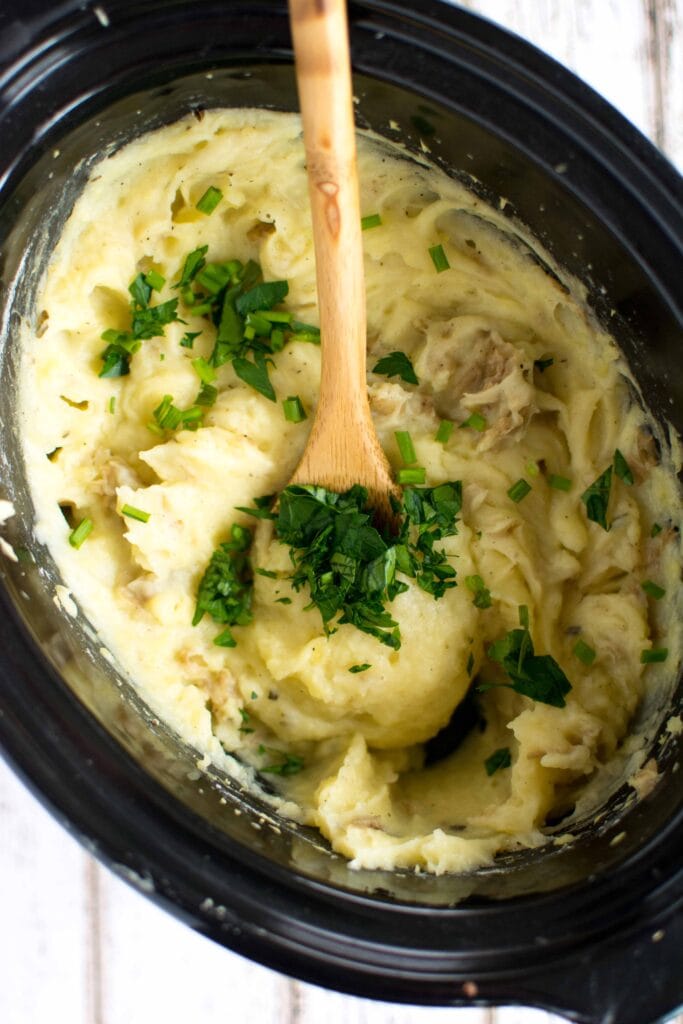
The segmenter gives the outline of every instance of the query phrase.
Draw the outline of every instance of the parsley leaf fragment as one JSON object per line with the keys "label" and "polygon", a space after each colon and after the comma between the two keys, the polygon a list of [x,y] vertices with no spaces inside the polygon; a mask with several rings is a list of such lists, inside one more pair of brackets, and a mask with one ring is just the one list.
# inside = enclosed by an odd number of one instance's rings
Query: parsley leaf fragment
{"label": "parsley leaf fragment", "polygon": [[490,646],[488,650],[489,658],[503,667],[509,676],[511,688],[517,692],[539,702],[560,708],[566,705],[565,696],[571,689],[571,685],[561,668],[551,655],[536,655],[528,628],[518,628],[510,631]]}
{"label": "parsley leaf fragment", "polygon": [[510,749],[507,747],[496,749],[484,762],[487,775],[490,777],[498,771],[510,767],[512,762]]}
{"label": "parsley leaf fragment", "polygon": [[395,351],[383,357],[379,360],[373,368],[372,372],[376,373],[389,377],[397,376],[407,383],[417,385],[419,382],[411,361],[405,353],[399,351]]}
{"label": "parsley leaf fragment", "polygon": [[251,610],[253,586],[253,577],[248,553],[252,542],[252,533],[250,529],[233,523],[229,540],[221,543],[213,553],[198,587],[196,605],[191,625],[196,626],[206,613],[216,622],[226,627],[214,640],[219,646],[234,647],[236,642],[229,627],[237,625],[246,625],[253,619]]}

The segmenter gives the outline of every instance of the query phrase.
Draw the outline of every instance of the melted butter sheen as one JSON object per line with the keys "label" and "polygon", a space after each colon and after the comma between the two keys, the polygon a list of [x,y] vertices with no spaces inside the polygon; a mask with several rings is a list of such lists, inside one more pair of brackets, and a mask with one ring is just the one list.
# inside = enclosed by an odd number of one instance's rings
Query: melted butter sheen
{"label": "melted butter sheen", "polygon": [[[24,447],[37,511],[36,536],[50,547],[69,589],[152,708],[197,749],[221,766],[238,770],[226,750],[258,769],[274,758],[258,745],[304,758],[302,772],[274,780],[286,798],[282,811],[314,825],[356,866],[461,871],[490,862],[499,850],[542,843],[545,819],[568,810],[584,785],[611,764],[644,694],[671,677],[680,640],[672,613],[679,558],[670,529],[650,540],[651,525],[680,515],[674,472],[650,458],[642,411],[632,404],[619,351],[574,300],[503,234],[504,220],[442,174],[368,137],[359,140],[363,214],[381,213],[382,225],[364,232],[367,277],[369,368],[391,350],[407,352],[422,383],[416,388],[369,373],[370,396],[378,434],[395,467],[400,464],[393,431],[409,429],[429,484],[462,479],[465,499],[458,535],[445,542],[461,583],[437,602],[414,586],[391,606],[404,640],[397,653],[347,624],[326,639],[318,613],[284,581],[256,575],[253,623],[235,629],[236,649],[215,647],[216,624],[191,625],[196,587],[210,555],[234,522],[254,523],[235,509],[285,486],[303,450],[316,401],[320,351],[311,344],[292,343],[276,356],[271,378],[279,399],[298,394],[310,416],[302,425],[286,422],[281,408],[247,387],[227,364],[218,373],[219,396],[200,429],[157,437],[146,426],[166,393],[183,409],[193,402],[199,384],[190,359],[211,354],[214,331],[180,306],[186,325],[172,324],[135,354],[128,378],[99,379],[102,330],[128,327],[128,285],[139,269],[157,269],[168,282],[155,302],[171,298],[186,253],[208,244],[210,260],[257,259],[267,279],[289,280],[288,306],[301,321],[317,322],[313,255],[300,124],[293,115],[226,110],[179,122],[129,145],[98,165],[64,229],[36,304],[42,328],[25,332],[22,395]],[[553,708],[498,688],[479,697],[487,728],[473,730],[452,756],[425,768],[422,744],[446,725],[474,677],[495,678],[485,653],[490,642],[516,626],[521,604],[527,604],[536,652],[552,654],[573,684],[565,708]],[[616,447],[625,454],[637,479],[634,487],[614,484],[608,533],[588,521],[579,495],[610,464]],[[253,564],[277,571],[290,568],[288,553],[264,523],[256,528]],[[60,502],[93,519],[95,527],[81,550],[71,549]],[[492,594],[492,608],[477,610],[463,579],[479,573]],[[670,664],[644,669],[639,654],[654,642],[671,647]],[[513,765],[488,777],[483,762],[500,747],[510,747]],[[210,217],[194,205],[211,184],[224,196]],[[655,610],[639,586],[648,577],[668,588]],[[571,652],[579,634],[599,655],[588,667]],[[440,242],[452,269],[438,275],[427,250]],[[506,493],[522,477],[533,489],[518,505]],[[457,429],[475,410],[486,418],[486,430]],[[434,440],[441,419],[457,424],[446,446]],[[147,524],[120,515],[124,503],[151,513]],[[191,352],[178,344],[186,331],[203,331]],[[549,473],[572,480],[568,492],[548,486]],[[550,355],[555,362],[541,374],[533,362]],[[350,674],[350,666],[368,662],[368,671]]]}

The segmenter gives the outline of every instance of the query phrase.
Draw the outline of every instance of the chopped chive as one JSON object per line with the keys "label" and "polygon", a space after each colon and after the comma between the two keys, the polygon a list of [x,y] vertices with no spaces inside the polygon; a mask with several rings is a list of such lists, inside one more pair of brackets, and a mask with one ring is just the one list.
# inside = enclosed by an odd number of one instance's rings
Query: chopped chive
{"label": "chopped chive", "polygon": [[539,370],[542,374],[546,369],[554,364],[554,357],[543,357],[535,360],[534,363],[535,368]]}
{"label": "chopped chive", "polygon": [[277,579],[277,572],[263,568],[258,567],[253,570],[255,574],[257,574],[267,578]]}
{"label": "chopped chive", "polygon": [[244,338],[250,341],[256,337],[256,332],[255,328],[251,325],[247,325],[244,330]]}
{"label": "chopped chive", "polygon": [[662,532],[662,527],[659,523],[655,522],[652,526],[650,533],[650,536],[653,538],[657,536],[658,534]]}
{"label": "chopped chive", "polygon": [[398,471],[397,477],[398,483],[403,485],[410,484],[424,484],[426,477],[426,469],[423,467],[415,467],[413,468],[403,468]]}
{"label": "chopped chive", "polygon": [[668,648],[654,648],[647,650],[642,650],[640,660],[642,664],[658,663],[663,662],[668,658]]}
{"label": "chopped chive", "polygon": [[527,605],[523,604],[523,605],[518,606],[518,611],[519,623],[524,629],[528,630],[530,621],[529,614],[529,610]]}
{"label": "chopped chive", "polygon": [[655,600],[659,600],[664,597],[666,590],[652,581],[648,580],[641,583],[641,587],[643,591]]}
{"label": "chopped chive", "polygon": [[377,213],[361,217],[361,229],[364,231],[382,225],[381,215]]}
{"label": "chopped chive", "polygon": [[539,471],[538,464],[532,460],[528,460],[525,466],[526,471],[530,477],[536,477],[539,475]]}
{"label": "chopped chive", "polygon": [[428,251],[437,273],[440,273],[450,269],[450,265],[442,245],[438,244],[428,249]]}
{"label": "chopped chive", "polygon": [[447,443],[451,435],[454,428],[454,423],[449,420],[442,420],[439,425],[435,438],[436,441],[443,444]]}
{"label": "chopped chive", "polygon": [[273,353],[277,352],[282,350],[285,344],[285,334],[283,330],[276,328],[271,331],[269,340],[270,342],[270,347]]}
{"label": "chopped chive", "polygon": [[110,414],[114,414],[115,412],[116,400],[116,396],[112,395],[109,399],[108,406],[108,410]]}
{"label": "chopped chive", "polygon": [[196,209],[206,215],[210,215],[214,210],[223,197],[222,191],[212,185],[208,188],[196,204]]}
{"label": "chopped chive", "polygon": [[511,754],[508,747],[498,749],[484,761],[486,773],[490,777],[499,770],[511,767]]}
{"label": "chopped chive", "polygon": [[596,651],[580,638],[576,642],[573,648],[573,653],[584,665],[589,666],[592,664],[596,657]]}
{"label": "chopped chive", "polygon": [[607,514],[611,490],[612,476],[612,466],[610,465],[584,492],[581,496],[581,500],[585,505],[588,519],[595,522],[602,527],[605,531],[609,531],[610,527],[607,522]]}
{"label": "chopped chive", "polygon": [[152,270],[144,275],[144,280],[152,290],[160,291],[163,287],[165,283],[165,278],[156,271]]}
{"label": "chopped chive", "polygon": [[353,674],[364,672],[372,667],[370,663],[364,663],[351,666],[348,671]]}
{"label": "chopped chive", "polygon": [[484,416],[477,412],[473,412],[464,422],[460,424],[460,429],[469,428],[482,432],[487,428],[487,422]]}
{"label": "chopped chive", "polygon": [[128,517],[143,523],[147,523],[149,521],[151,514],[128,504],[124,504],[121,509],[121,514]]}
{"label": "chopped chive", "polygon": [[613,463],[616,476],[629,486],[634,484],[634,478],[631,470],[625,458],[618,448],[614,453],[614,459]]}
{"label": "chopped chive", "polygon": [[192,360],[192,365],[202,384],[211,384],[216,378],[216,371],[214,368],[208,361],[201,357]]}
{"label": "chopped chive", "polygon": [[94,527],[93,519],[85,518],[71,532],[68,539],[71,546],[76,549],[79,549],[92,531]]}
{"label": "chopped chive", "polygon": [[530,484],[524,479],[520,478],[517,482],[510,487],[507,492],[508,497],[515,503],[519,503],[532,489]]}
{"label": "chopped chive", "polygon": [[[287,325],[292,324],[293,316],[290,312],[271,310],[258,310],[258,316],[272,323],[282,323]],[[315,330],[320,331],[316,327]]]}
{"label": "chopped chive", "polygon": [[282,402],[285,418],[288,422],[297,423],[304,421],[307,417],[303,404],[298,396],[290,396]]}
{"label": "chopped chive", "polygon": [[572,483],[570,479],[556,474],[550,474],[548,481],[549,486],[555,489],[567,492],[571,489]]}
{"label": "chopped chive", "polygon": [[411,435],[408,431],[395,431],[395,437],[403,463],[407,466],[415,463],[417,459]]}

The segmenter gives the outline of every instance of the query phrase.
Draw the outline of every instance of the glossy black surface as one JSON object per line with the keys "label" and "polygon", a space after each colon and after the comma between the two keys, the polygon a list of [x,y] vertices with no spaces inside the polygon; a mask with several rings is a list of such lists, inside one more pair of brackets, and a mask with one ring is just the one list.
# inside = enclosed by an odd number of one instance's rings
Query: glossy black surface
{"label": "glossy black surface", "polygon": [[[104,28],[89,7],[28,2],[0,7],[0,237],[5,318],[0,391],[0,496],[10,496],[18,509],[7,534],[18,549],[31,548],[32,560],[2,563],[0,631],[0,739],[8,758],[65,825],[95,848],[98,856],[197,929],[252,958],[317,983],[376,998],[453,1005],[470,1003],[475,982],[479,1002],[531,1002],[591,1023],[649,1024],[682,1002],[680,970],[683,830],[680,783],[672,772],[681,750],[665,731],[652,739],[663,781],[641,805],[629,806],[627,791],[616,793],[600,826],[586,824],[571,846],[507,857],[495,870],[460,878],[351,871],[312,834],[272,820],[266,805],[225,777],[200,777],[194,755],[157,723],[102,655],[83,622],[59,613],[51,600],[56,573],[49,555],[30,538],[31,506],[15,435],[16,317],[31,306],[32,285],[46,255],[36,247],[38,224],[55,236],[95,152],[191,110],[212,105],[268,105],[296,109],[286,11],[281,3],[107,2],[110,25]],[[389,120],[399,120],[406,145],[418,151],[421,137],[436,160],[492,199],[507,197],[506,212],[528,224],[564,267],[584,280],[595,308],[617,333],[653,410],[683,428],[681,256],[683,245],[680,178],[637,132],[581,83],[532,48],[479,19],[442,5],[370,2],[350,5],[359,121],[392,138]]]}

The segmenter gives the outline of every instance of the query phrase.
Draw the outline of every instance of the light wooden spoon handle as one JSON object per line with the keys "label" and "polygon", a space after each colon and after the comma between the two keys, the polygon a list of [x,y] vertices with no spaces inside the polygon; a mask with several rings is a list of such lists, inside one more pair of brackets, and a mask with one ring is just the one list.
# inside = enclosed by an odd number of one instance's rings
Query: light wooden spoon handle
{"label": "light wooden spoon handle", "polygon": [[345,0],[289,0],[290,13],[306,153],[317,270],[317,284],[323,349],[319,403],[307,449],[292,481],[299,483],[317,483],[341,492],[357,482],[369,487],[373,501],[378,493],[393,488],[386,460],[375,435],[368,404],[366,378],[366,323],[364,274],[348,30]]}

